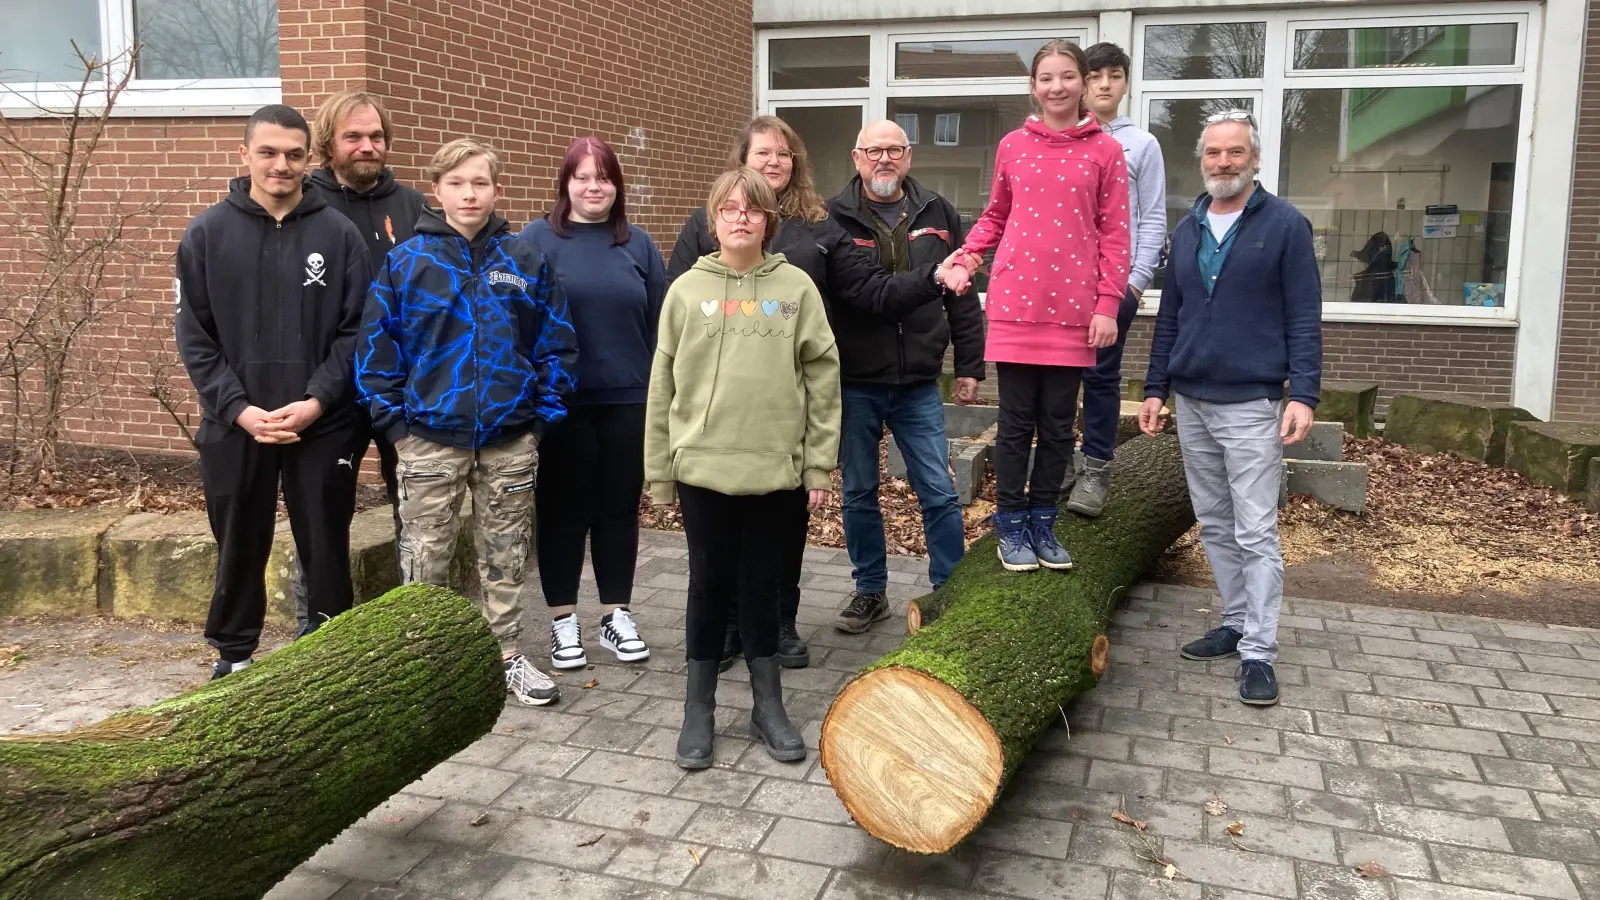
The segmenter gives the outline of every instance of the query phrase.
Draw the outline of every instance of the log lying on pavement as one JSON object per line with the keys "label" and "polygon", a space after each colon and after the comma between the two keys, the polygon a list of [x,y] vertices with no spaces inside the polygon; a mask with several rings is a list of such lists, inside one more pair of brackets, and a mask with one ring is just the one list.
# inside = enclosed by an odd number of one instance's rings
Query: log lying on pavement
{"label": "log lying on pavement", "polygon": [[178,697],[71,732],[0,738],[0,899],[83,898],[222,900],[257,898],[368,811],[493,728],[505,701],[501,654],[481,614],[466,600],[442,587],[404,586],[336,618],[317,631],[240,672]]}
{"label": "log lying on pavement", "polygon": [[1040,733],[1063,716],[1062,705],[1094,686],[1106,663],[1106,626],[1117,597],[1195,522],[1175,435],[1136,438],[1119,448],[1110,493],[1103,515],[1091,521],[1063,511],[1055,532],[1077,565],[1071,572],[1006,573],[998,563],[993,535],[976,542],[941,590],[919,602],[920,630],[846,686],[831,706],[821,729],[821,760],[830,781],[853,819],[871,834],[902,849],[925,853],[946,852],[978,827]]}

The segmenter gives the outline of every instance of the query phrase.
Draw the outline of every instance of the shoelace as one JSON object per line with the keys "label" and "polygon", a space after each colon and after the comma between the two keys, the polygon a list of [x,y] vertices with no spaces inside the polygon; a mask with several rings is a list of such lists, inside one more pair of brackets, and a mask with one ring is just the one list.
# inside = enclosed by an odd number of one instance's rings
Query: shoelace
{"label": "shoelace", "polygon": [[638,631],[629,611],[620,609],[613,612],[610,625],[621,642],[639,641]]}
{"label": "shoelace", "polygon": [[1242,677],[1246,677],[1254,671],[1258,671],[1262,673],[1270,683],[1276,683],[1275,675],[1272,670],[1270,664],[1260,660],[1247,660],[1241,663],[1238,674]]}
{"label": "shoelace", "polygon": [[558,647],[564,648],[573,647],[580,645],[579,626],[576,616],[571,616],[553,622],[553,629]]}
{"label": "shoelace", "polygon": [[514,690],[523,691],[546,689],[554,686],[553,680],[528,662],[524,656],[519,654],[507,660],[506,669],[507,684]]}
{"label": "shoelace", "polygon": [[867,614],[875,604],[877,595],[859,591],[852,594],[846,611],[861,616]]}
{"label": "shoelace", "polygon": [[1032,536],[1036,545],[1055,546],[1059,546],[1057,541],[1054,536],[1052,527],[1036,523],[1030,523],[1030,529],[1032,532]]}

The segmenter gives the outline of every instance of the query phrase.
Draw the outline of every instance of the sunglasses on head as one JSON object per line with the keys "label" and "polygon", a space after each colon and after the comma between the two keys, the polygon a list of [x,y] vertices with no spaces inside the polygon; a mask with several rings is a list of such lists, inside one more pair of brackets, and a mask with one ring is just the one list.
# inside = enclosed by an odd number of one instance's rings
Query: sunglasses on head
{"label": "sunglasses on head", "polygon": [[1250,112],[1242,110],[1230,110],[1208,116],[1204,121],[1205,126],[1228,121],[1235,121],[1246,122],[1253,128],[1257,127],[1255,120]]}

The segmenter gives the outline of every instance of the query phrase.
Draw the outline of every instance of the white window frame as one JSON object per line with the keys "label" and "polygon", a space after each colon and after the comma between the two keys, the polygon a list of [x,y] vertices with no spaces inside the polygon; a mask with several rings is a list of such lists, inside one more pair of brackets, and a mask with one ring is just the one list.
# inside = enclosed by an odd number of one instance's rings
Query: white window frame
{"label": "white window frame", "polygon": [[[933,144],[937,146],[960,146],[960,113],[956,112],[936,114],[933,140]],[[941,129],[948,125],[954,134],[941,140],[940,135]]]}
{"label": "white window frame", "polygon": [[[1459,324],[1512,327],[1519,321],[1532,142],[1543,8],[1531,3],[1474,3],[1467,12],[1437,15],[1438,7],[1396,6],[1350,8],[1334,21],[1305,8],[1282,10],[1208,10],[1204,13],[1139,15],[1135,17],[1130,95],[1134,115],[1143,127],[1149,124],[1147,98],[1257,96],[1256,117],[1262,140],[1260,183],[1269,191],[1278,192],[1282,99],[1286,91],[1380,87],[1520,85],[1521,89],[1513,199],[1504,306],[1491,308],[1443,305],[1324,302],[1323,315],[1325,321],[1403,324]],[[1331,28],[1407,27],[1417,25],[1491,24],[1507,22],[1517,23],[1516,65],[1502,66],[1290,70],[1295,30]],[[1143,70],[1145,29],[1152,26],[1219,22],[1266,22],[1265,55],[1262,78],[1202,80],[1146,80]],[[1154,315],[1159,306],[1160,291],[1148,292],[1141,315]]]}
{"label": "white window frame", "polygon": [[[264,105],[282,102],[281,77],[227,79],[168,80],[134,78],[118,100],[112,115],[120,117],[200,115],[212,116],[247,115]],[[0,112],[13,118],[66,113],[70,110],[79,84],[75,82],[8,83],[0,87]],[[106,72],[106,90],[127,74],[127,52],[134,44],[133,0],[99,0],[100,57],[119,61]]]}
{"label": "white window frame", "polygon": [[920,115],[915,113],[901,113],[895,115],[895,123],[907,134],[907,144],[913,146],[918,145],[920,141]]}

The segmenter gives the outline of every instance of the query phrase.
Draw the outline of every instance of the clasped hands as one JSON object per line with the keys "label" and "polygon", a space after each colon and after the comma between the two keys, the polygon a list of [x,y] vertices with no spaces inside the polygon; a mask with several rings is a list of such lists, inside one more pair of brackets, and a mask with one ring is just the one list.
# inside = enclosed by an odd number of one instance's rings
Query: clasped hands
{"label": "clasped hands", "polygon": [[[958,249],[941,264],[938,271],[941,282],[949,289],[962,295],[970,284],[971,277],[982,263],[982,256]],[[1097,349],[1113,346],[1118,338],[1118,326],[1115,317],[1095,313],[1091,319],[1088,337],[1089,346]]]}
{"label": "clasped hands", "polygon": [[238,415],[234,423],[250,434],[257,442],[267,444],[288,444],[300,441],[299,432],[310,426],[323,413],[320,401],[313,397],[291,403],[271,412],[255,406],[249,406]]}

